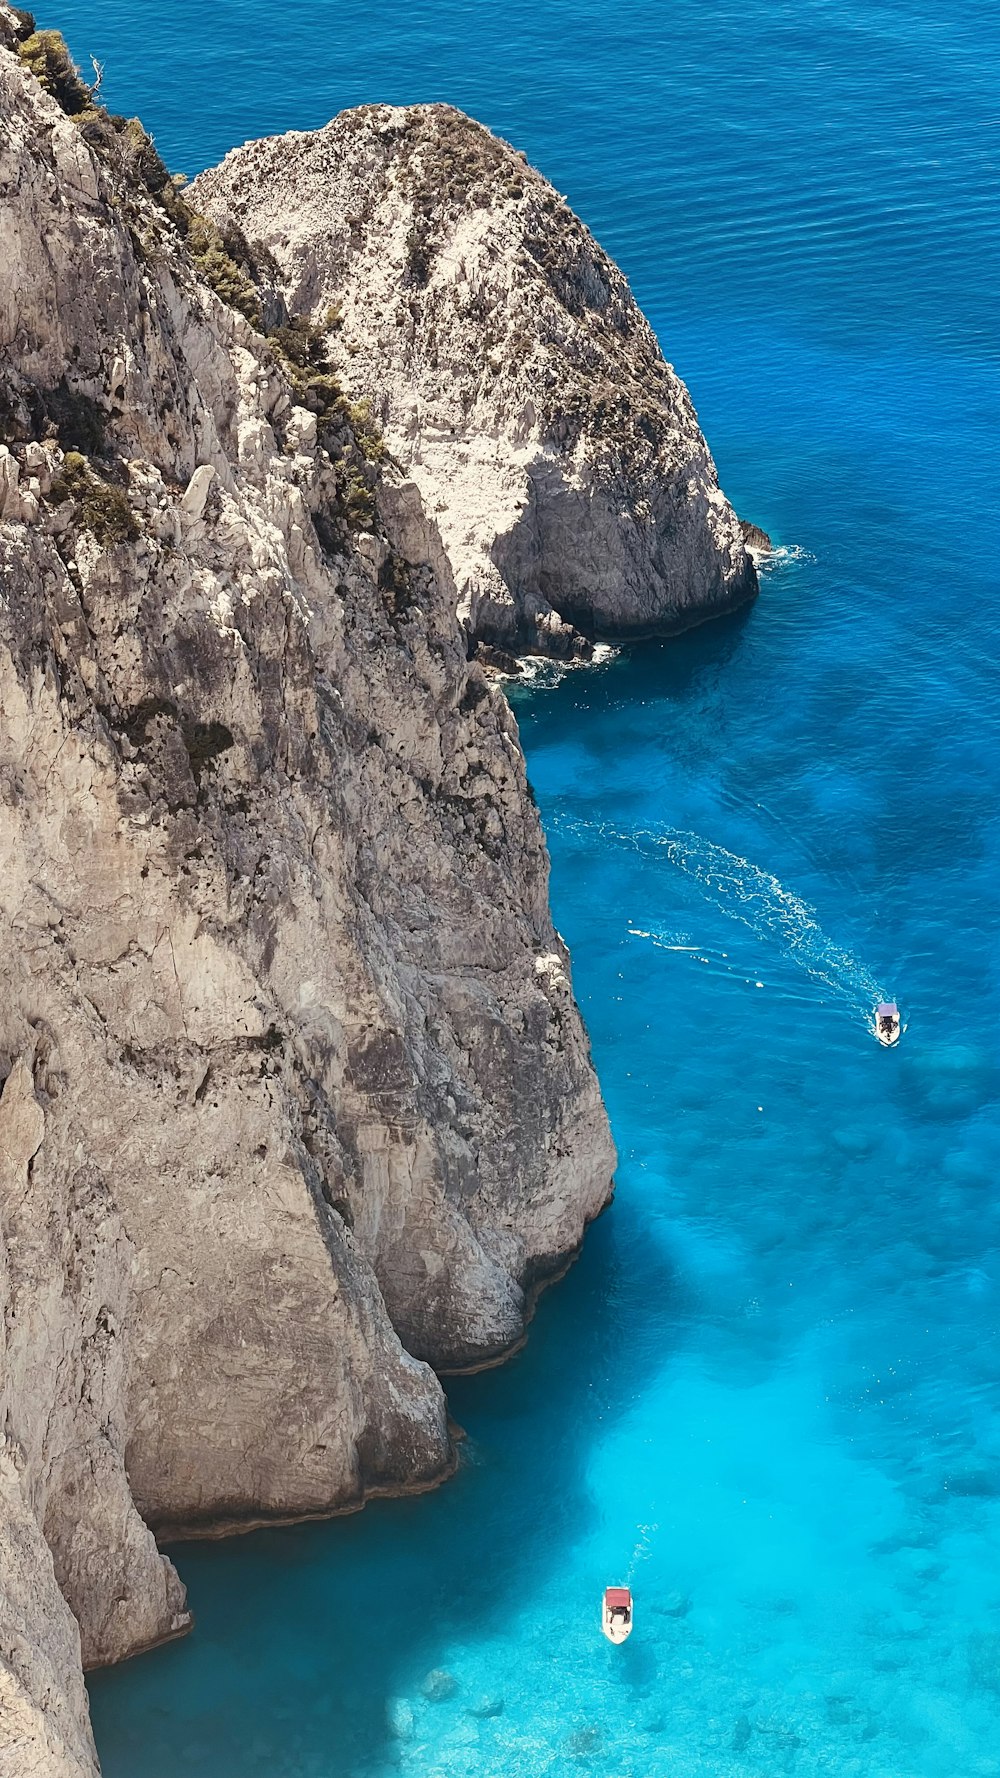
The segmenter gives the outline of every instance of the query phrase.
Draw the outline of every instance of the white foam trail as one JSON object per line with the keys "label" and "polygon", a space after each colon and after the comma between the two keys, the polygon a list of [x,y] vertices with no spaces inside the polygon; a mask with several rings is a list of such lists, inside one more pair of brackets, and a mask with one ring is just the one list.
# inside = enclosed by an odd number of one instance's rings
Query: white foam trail
{"label": "white foam trail", "polygon": [[[654,849],[724,913],[748,929],[759,941],[778,946],[782,954],[869,1019],[873,1005],[886,997],[880,985],[869,969],[822,930],[814,909],[770,873],[696,833],[668,827],[622,829],[608,823],[587,823],[556,815],[553,825],[578,833],[597,832],[602,838],[649,856]],[[639,936],[646,936],[666,948],[674,948],[679,934],[660,934],[654,929],[629,928]],[[677,946],[701,956],[703,946]]]}
{"label": "white foam trail", "polygon": [[650,1523],[637,1525],[640,1535],[635,1545],[630,1559],[624,1584],[631,1587],[636,1567],[639,1562],[649,1557],[652,1552],[652,1537],[659,1529],[659,1523]]}
{"label": "white foam trail", "polygon": [[672,942],[672,936],[656,929],[645,929],[629,925],[628,930],[632,936],[648,939],[658,948],[673,952],[698,955],[700,947],[696,944]]}

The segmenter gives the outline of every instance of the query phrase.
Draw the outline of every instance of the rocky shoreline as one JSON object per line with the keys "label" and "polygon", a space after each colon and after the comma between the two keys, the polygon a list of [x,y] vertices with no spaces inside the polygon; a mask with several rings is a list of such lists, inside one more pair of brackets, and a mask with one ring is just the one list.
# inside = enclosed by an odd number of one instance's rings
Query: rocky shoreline
{"label": "rocky shoreline", "polygon": [[[213,1535],[355,1510],[369,1497],[434,1488],[455,1466],[441,1374],[482,1368],[517,1349],[541,1285],[564,1269],[610,1196],[615,1151],[548,898],[548,860],[511,710],[475,650],[499,643],[582,659],[598,635],[730,609],[756,589],[752,566],[689,406],[618,274],[539,176],[518,161],[521,196],[496,197],[514,152],[444,106],[347,114],[318,137],[351,146],[344,177],[376,192],[338,315],[308,168],[293,157],[281,187],[297,221],[295,265],[252,206],[258,144],[183,195],[138,123],[103,112],[56,37],[0,4],[0,332],[6,345],[0,377],[0,902],[12,941],[0,955],[0,1286],[4,1299],[0,1484],[0,1773],[15,1778],[87,1778],[97,1770],[81,1672],[184,1633],[191,1621],[181,1583],[153,1537]],[[409,435],[398,419],[407,402],[388,322],[362,326],[369,268],[381,254],[425,352],[443,283],[467,222],[462,303],[476,295],[475,267],[522,268],[522,318],[555,381],[527,427],[517,362],[505,359],[454,447],[425,448],[468,393],[454,366],[414,358],[423,418]],[[658,392],[610,452],[577,398],[586,355],[611,366],[617,339]],[[548,541],[529,560],[502,504],[516,484]],[[405,151],[410,185],[390,218],[385,176]],[[487,169],[440,187],[445,149]],[[246,226],[225,215],[227,180],[239,188]],[[473,302],[461,339],[490,335]],[[367,393],[380,343],[382,399]],[[405,232],[402,275],[387,252]]]}
{"label": "rocky shoreline", "polygon": [[368,404],[390,448],[435,516],[454,576],[462,620],[472,640],[504,651],[586,659],[594,641],[627,641],[674,634],[753,599],[758,585],[741,527],[724,496],[687,391],[666,361],[622,274],[548,182],[518,152],[456,109],[440,104],[404,108],[373,105],[343,113],[316,133],[295,132],[244,145],[194,182],[193,200],[220,224],[231,218],[251,241],[262,243],[289,315],[322,326],[331,361],[351,396]]}

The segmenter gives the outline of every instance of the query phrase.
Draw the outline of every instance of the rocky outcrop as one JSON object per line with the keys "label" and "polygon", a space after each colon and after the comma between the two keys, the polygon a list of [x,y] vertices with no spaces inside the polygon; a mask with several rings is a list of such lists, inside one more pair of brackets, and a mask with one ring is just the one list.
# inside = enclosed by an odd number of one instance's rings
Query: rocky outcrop
{"label": "rocky outcrop", "polygon": [[0,7],[0,800],[0,1168],[3,1446],[0,1455],[0,1773],[32,1778],[94,1771],[79,1664],[114,1660],[187,1626],[184,1592],[152,1533],[207,1532],[344,1509],[373,1493],[431,1486],[454,1461],[437,1370],[489,1362],[522,1335],[529,1289],[570,1253],[608,1197],[614,1154],[560,942],[548,914],[546,853],[511,712],[467,653],[449,561],[416,482],[389,462],[363,413],[352,414],[325,370],[296,357],[302,334],[267,340],[205,277],[263,322],[266,295],[177,199],[139,126],[107,119],[52,75],[62,106],[38,84],[52,58]]}
{"label": "rocky outcrop", "polygon": [[666,362],[622,275],[551,186],[514,150],[450,106],[369,106],[344,113],[316,133],[295,132],[242,146],[194,184],[198,204],[221,221],[233,218],[273,254],[289,308],[322,324],[337,371],[352,394],[371,401],[393,454],[414,480],[440,529],[457,587],[460,612],[472,636],[514,652],[587,653],[590,641],[668,634],[732,609],[755,595],[757,579],[736,518],[724,496],[686,389]]}

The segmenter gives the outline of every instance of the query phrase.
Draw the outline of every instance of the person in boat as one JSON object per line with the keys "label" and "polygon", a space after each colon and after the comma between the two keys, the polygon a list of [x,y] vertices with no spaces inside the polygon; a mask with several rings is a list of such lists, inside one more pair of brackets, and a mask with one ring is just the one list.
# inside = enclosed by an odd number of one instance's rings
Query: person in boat
{"label": "person in boat", "polygon": [[613,1607],[611,1614],[611,1622],[613,1627],[616,1618],[621,1618],[621,1628],[627,1628],[630,1621],[630,1611],[628,1607],[623,1605]]}
{"label": "person in boat", "polygon": [[880,1023],[883,1035],[887,1036],[891,1036],[894,1028],[893,1016],[887,1013],[882,1015]]}

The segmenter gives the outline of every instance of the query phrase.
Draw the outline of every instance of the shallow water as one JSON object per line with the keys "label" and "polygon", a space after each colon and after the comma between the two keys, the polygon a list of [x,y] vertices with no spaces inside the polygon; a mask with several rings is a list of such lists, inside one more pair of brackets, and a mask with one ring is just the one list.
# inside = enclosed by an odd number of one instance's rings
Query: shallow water
{"label": "shallow water", "polygon": [[[617,1777],[966,1778],[1000,1774],[1000,1490],[997,963],[997,668],[998,206],[1000,29],[994,5],[773,0],[518,4],[299,5],[79,0],[60,9],[75,49],[105,58],[108,103],[144,114],[170,164],[193,171],[251,133],[312,124],[361,99],[452,98],[526,148],[622,262],[693,394],[731,497],[781,545],[754,610],[674,643],[629,651],[594,672],[546,673],[513,695],[553,857],[553,893],[621,1152],[618,1198],[569,1277],[543,1301],[528,1348],[505,1370],[452,1385],[452,1409],[470,1433],[456,1482],[425,1500],[380,1504],[351,1519],[176,1552],[199,1619],[193,1638],[90,1682],[106,1778],[487,1778],[613,1770]],[[637,1590],[636,1632],[620,1651],[595,1632],[600,1586],[623,1577]],[[867,1026],[873,1000],[898,996],[908,1026],[898,1051],[880,1051]]]}

